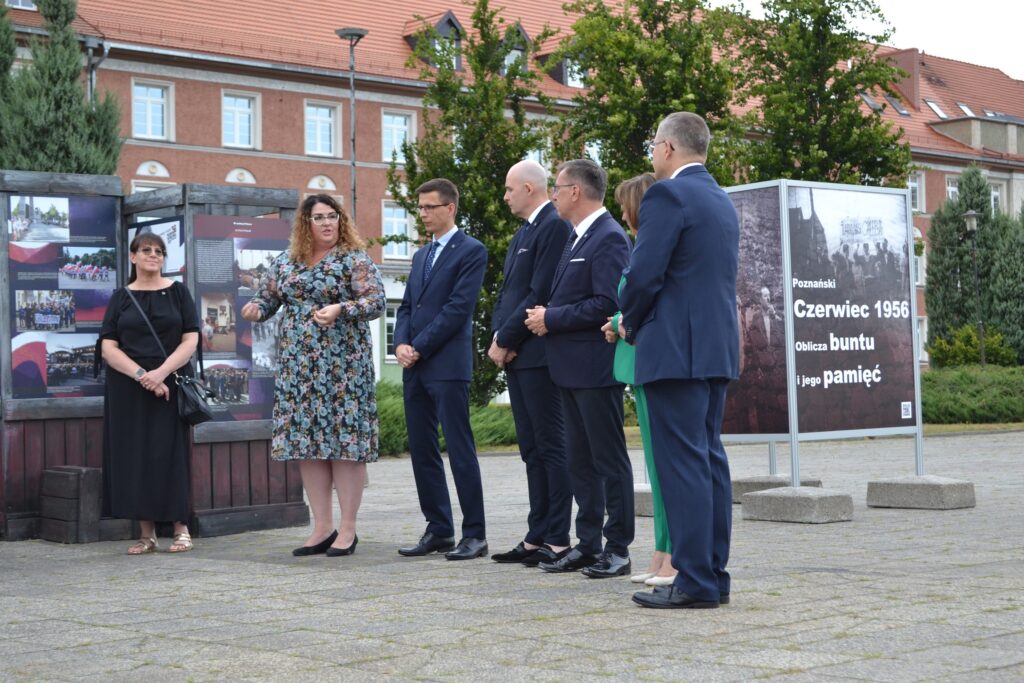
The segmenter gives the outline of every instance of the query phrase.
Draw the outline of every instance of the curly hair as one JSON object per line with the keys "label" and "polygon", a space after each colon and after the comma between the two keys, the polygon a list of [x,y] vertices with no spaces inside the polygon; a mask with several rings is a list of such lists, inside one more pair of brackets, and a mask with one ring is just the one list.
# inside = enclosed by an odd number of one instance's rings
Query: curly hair
{"label": "curly hair", "polygon": [[313,245],[311,216],[313,207],[319,203],[330,206],[339,216],[339,238],[334,248],[346,252],[365,248],[365,242],[359,235],[354,224],[346,212],[332,196],[323,194],[317,194],[306,197],[299,206],[293,222],[289,245],[289,254],[292,261],[306,263],[312,258],[314,249]]}

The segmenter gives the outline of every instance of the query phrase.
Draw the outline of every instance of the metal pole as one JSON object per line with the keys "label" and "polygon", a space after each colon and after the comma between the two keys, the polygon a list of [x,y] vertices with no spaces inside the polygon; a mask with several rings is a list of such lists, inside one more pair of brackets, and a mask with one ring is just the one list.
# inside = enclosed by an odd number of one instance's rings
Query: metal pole
{"label": "metal pole", "polygon": [[972,245],[972,257],[974,276],[976,307],[976,314],[979,337],[979,343],[980,363],[983,368],[986,364],[986,359],[984,333],[984,326],[981,305],[980,283],[977,262],[976,235],[976,231],[971,231]]}
{"label": "metal pole", "polygon": [[349,38],[350,52],[349,66],[350,76],[350,150],[351,158],[350,162],[351,166],[350,172],[351,188],[351,217],[354,224],[356,220],[356,119],[355,105],[356,107],[354,74],[355,66],[355,48],[358,38]]}

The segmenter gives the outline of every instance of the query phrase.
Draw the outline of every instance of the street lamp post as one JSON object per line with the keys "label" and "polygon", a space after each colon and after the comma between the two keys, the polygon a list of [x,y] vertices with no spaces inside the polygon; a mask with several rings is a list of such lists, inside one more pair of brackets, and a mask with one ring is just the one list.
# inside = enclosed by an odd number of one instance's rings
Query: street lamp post
{"label": "street lamp post", "polygon": [[352,27],[338,28],[335,32],[341,40],[347,40],[349,44],[349,77],[350,95],[349,99],[350,109],[350,148],[351,162],[350,176],[351,182],[351,204],[350,209],[351,217],[354,223],[356,219],[356,135],[355,124],[356,120],[355,107],[355,82],[354,78],[355,64],[355,48],[358,42],[368,33],[368,29]]}
{"label": "street lamp post", "polygon": [[963,214],[966,230],[972,241],[972,259],[974,275],[975,297],[975,306],[979,340],[980,365],[985,366],[986,362],[983,315],[982,317],[980,283],[978,271],[977,258],[976,236],[978,228],[978,218],[980,214],[972,209]]}

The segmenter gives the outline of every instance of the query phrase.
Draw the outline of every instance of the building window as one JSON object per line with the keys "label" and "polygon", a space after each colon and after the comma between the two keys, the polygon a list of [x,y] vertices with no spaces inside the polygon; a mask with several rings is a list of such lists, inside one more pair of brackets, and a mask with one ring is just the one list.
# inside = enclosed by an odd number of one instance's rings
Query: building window
{"label": "building window", "polygon": [[521,71],[525,72],[527,69],[524,56],[524,49],[516,47],[512,49],[505,55],[502,73],[507,73],[508,69],[518,60],[522,61]]}
{"label": "building window", "polygon": [[337,121],[337,106],[323,103],[307,102],[305,106],[305,153],[309,155],[328,156],[338,156],[336,151],[339,147],[337,140],[339,139]]}
{"label": "building window", "polygon": [[385,323],[385,347],[386,357],[390,359],[395,358],[395,350],[394,335],[398,309],[401,302],[393,301],[388,301],[386,304],[384,319]]}
{"label": "building window", "polygon": [[910,112],[906,109],[900,100],[892,95],[886,94],[885,98],[889,103],[901,116],[908,117],[910,116]]}
{"label": "building window", "polygon": [[861,91],[859,94],[862,99],[872,110],[877,111],[882,111],[882,105],[874,98],[866,92]]}
{"label": "building window", "polygon": [[585,87],[584,80],[584,71],[573,62],[567,59],[564,64],[565,74],[565,85],[576,88],[581,88]]}
{"label": "building window", "polygon": [[545,150],[541,149],[532,150],[527,153],[524,159],[531,160],[536,162],[542,166],[546,166],[546,155]]}
{"label": "building window", "polygon": [[147,192],[157,190],[166,187],[172,187],[176,184],[171,182],[145,181],[131,180],[131,188],[132,192]]}
{"label": "building window", "polygon": [[222,145],[229,147],[259,148],[259,123],[258,119],[259,99],[257,95],[231,93],[225,92],[222,96]]}
{"label": "building window", "polygon": [[173,140],[172,129],[171,105],[172,99],[172,88],[169,84],[134,81],[133,86],[132,109],[132,135],[136,138],[163,140]]}
{"label": "building window", "polygon": [[990,183],[991,197],[991,205],[993,213],[999,213],[1003,211],[1002,197],[1003,195],[1003,183]]}
{"label": "building window", "polygon": [[[925,286],[926,282],[926,249],[923,249],[920,256],[914,253],[912,261],[913,272],[912,275],[916,286]],[[923,234],[919,228],[914,228],[915,242],[921,241],[923,244]]]}
{"label": "building window", "polygon": [[[411,218],[406,210],[396,202],[386,201],[383,206],[382,214],[383,218],[382,232],[384,237],[401,236],[407,239],[411,238],[412,224]],[[383,250],[384,257],[399,258],[408,258],[410,254],[410,241],[402,242],[389,242],[384,245]]]}
{"label": "building window", "polygon": [[955,177],[946,177],[946,199],[952,201],[957,201],[959,197],[959,191],[958,186],[959,180],[959,176]]}
{"label": "building window", "polygon": [[925,208],[924,197],[924,190],[923,173],[915,171],[909,174],[907,186],[910,191],[910,199],[912,212],[924,212]]}
{"label": "building window", "polygon": [[967,104],[962,102],[957,102],[957,105],[965,115],[972,117],[976,116],[975,114]]}
{"label": "building window", "polygon": [[413,118],[411,114],[385,111],[382,114],[382,156],[384,161],[392,161],[393,155],[397,163],[406,163],[402,144],[412,139],[412,132]]}
{"label": "building window", "polygon": [[20,9],[38,11],[38,9],[34,2],[30,0],[6,0],[5,4],[11,8],[16,8]]}
{"label": "building window", "polygon": [[922,362],[928,362],[929,358],[926,346],[927,342],[927,331],[928,329],[926,317],[918,317],[916,322],[919,344],[919,360]]}
{"label": "building window", "polygon": [[931,100],[926,99],[925,102],[933,111],[940,119],[948,119],[948,116],[937,103]]}

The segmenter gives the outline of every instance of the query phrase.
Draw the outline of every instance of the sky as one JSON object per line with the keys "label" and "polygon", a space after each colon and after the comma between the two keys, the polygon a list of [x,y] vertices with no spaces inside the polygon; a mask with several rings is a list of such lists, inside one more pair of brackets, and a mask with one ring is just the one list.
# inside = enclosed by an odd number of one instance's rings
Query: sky
{"label": "sky", "polygon": [[[914,47],[929,54],[999,69],[1015,79],[1024,80],[1024,53],[1016,48],[1024,36],[1024,2],[1018,0],[930,0],[926,3],[914,0],[875,0],[894,32],[888,43],[901,49]],[[756,16],[760,16],[760,3],[756,0],[744,0],[745,6]],[[713,0],[710,4],[718,6],[730,3],[725,0]]]}

